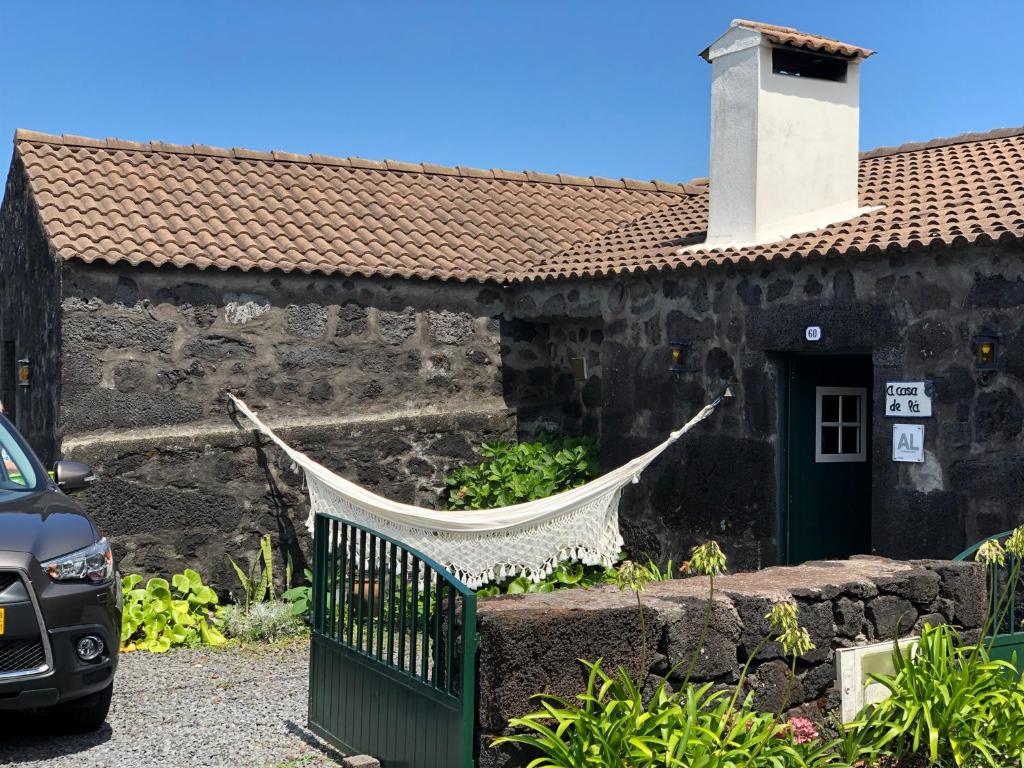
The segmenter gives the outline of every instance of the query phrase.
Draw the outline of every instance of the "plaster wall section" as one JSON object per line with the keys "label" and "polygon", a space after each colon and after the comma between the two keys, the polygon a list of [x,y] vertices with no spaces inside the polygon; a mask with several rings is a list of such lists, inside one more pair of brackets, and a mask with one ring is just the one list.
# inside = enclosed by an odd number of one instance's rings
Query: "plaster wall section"
{"label": "plaster wall section", "polygon": [[757,43],[760,35],[741,28],[734,28],[725,35],[730,45],[719,46],[712,62],[711,89],[711,138],[709,172],[714,183],[710,185],[709,239],[725,242],[753,242],[756,237],[757,210],[758,108],[759,59]]}
{"label": "plaster wall section", "polygon": [[851,218],[858,213],[859,89],[859,61],[847,61],[845,75],[835,81],[773,71],[774,46],[757,31],[738,26],[732,27],[707,50],[712,65],[711,100],[710,209],[707,243],[717,247],[768,242]]}
{"label": "plaster wall section", "polygon": [[858,209],[860,65],[856,60],[847,63],[846,77],[840,82],[774,73],[771,47],[763,46],[758,49],[760,64],[759,69],[757,147],[757,205],[756,242],[762,242],[812,230],[827,224],[853,217]]}

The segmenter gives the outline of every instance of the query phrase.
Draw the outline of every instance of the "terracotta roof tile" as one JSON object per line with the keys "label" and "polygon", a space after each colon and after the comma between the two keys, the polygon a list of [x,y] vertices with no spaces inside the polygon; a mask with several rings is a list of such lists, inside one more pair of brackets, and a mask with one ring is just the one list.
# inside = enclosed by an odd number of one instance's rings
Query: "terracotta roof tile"
{"label": "terracotta roof tile", "polygon": [[570,246],[679,201],[688,194],[684,187],[575,177],[246,150],[49,135],[18,130],[14,139],[48,235],[61,257],[99,262],[270,270],[471,280],[504,280],[537,268]]}
{"label": "terracotta roof tile", "polygon": [[349,165],[354,168],[377,170],[386,170],[386,163],[384,162],[355,157],[349,157]]}
{"label": "terracotta roof tile", "polygon": [[[743,19],[734,19],[730,27],[741,27],[761,33],[763,37],[773,43],[790,47],[822,52],[848,58],[866,58],[874,54],[873,50],[839,41],[829,37],[802,32],[794,28]],[[710,48],[706,48],[700,55],[707,60]]]}
{"label": "terracotta roof tile", "polygon": [[1024,241],[1024,127],[936,140],[863,153],[860,160],[860,204],[882,208],[816,231],[757,246],[707,250],[690,248],[705,241],[708,216],[707,186],[690,186],[700,194],[683,196],[656,211],[645,213],[593,239],[575,245],[541,265],[514,276],[516,280],[643,272],[694,266],[848,254],[865,254],[984,242]]}
{"label": "terracotta roof tile", "polygon": [[735,249],[699,250],[706,234],[708,196],[705,178],[681,184],[475,169],[191,146],[60,137],[19,130],[15,141],[49,236],[62,257],[104,262],[372,275],[487,281],[620,274],[713,264],[879,252],[1024,238],[1024,129],[1005,129],[866,152],[860,158],[861,204],[883,208],[825,228],[764,245]]}

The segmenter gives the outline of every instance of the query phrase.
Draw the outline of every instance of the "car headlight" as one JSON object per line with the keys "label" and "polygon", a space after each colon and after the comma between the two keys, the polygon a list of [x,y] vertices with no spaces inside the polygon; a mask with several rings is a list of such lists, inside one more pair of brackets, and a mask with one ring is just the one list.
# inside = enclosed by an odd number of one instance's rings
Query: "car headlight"
{"label": "car headlight", "polygon": [[94,583],[106,582],[112,577],[114,568],[112,551],[106,537],[101,540],[88,547],[42,563],[42,568],[54,581],[88,581]]}

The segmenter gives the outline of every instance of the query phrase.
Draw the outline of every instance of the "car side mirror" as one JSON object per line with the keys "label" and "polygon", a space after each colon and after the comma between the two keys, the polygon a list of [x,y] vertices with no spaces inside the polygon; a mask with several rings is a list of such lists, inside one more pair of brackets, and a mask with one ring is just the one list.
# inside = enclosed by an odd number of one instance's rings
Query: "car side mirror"
{"label": "car side mirror", "polygon": [[62,460],[54,463],[54,478],[57,484],[63,491],[70,493],[88,487],[96,478],[91,466],[82,462]]}

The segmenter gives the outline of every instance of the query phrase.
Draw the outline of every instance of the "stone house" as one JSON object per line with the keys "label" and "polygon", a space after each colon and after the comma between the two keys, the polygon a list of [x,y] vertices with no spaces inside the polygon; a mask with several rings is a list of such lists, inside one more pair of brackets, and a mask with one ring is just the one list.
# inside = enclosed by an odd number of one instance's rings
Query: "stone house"
{"label": "stone house", "polygon": [[[270,531],[299,559],[304,505],[300,479],[228,414],[225,392],[239,393],[294,443],[347,476],[394,498],[437,505],[446,471],[473,456],[482,441],[551,427],[598,436],[605,465],[614,466],[648,448],[729,384],[732,403],[661,459],[623,498],[621,524],[630,550],[656,558],[676,557],[708,536],[721,540],[737,569],[867,552],[905,558],[954,555],[968,543],[1021,522],[1018,500],[1024,492],[1024,267],[1024,128],[858,153],[859,68],[872,51],[785,28],[738,21],[703,54],[712,67],[711,179],[674,184],[96,139],[18,131],[0,219],[0,377],[8,412],[46,461],[64,455],[95,463],[102,479],[82,497],[118,546],[126,569],[156,572],[198,564],[220,586],[233,582],[222,555],[251,552],[261,531]],[[28,386],[17,383],[18,361],[27,361]]]}

